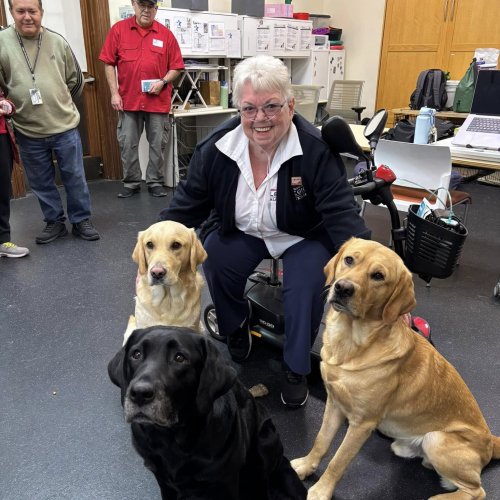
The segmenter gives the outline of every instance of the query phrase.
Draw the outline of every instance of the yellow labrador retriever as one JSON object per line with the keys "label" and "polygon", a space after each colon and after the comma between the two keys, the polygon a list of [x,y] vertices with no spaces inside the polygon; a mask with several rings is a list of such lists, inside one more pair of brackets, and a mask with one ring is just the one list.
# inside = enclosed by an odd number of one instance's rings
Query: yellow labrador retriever
{"label": "yellow labrador retriever", "polygon": [[351,238],[326,266],[327,283],[331,285],[328,296],[329,309],[321,353],[321,372],[328,394],[322,425],[311,451],[307,456],[293,460],[292,465],[302,480],[315,471],[345,419],[349,424],[345,438],[321,478],[308,492],[308,500],[327,500],[331,498],[337,483],[372,431],[376,429],[393,438],[392,451],[400,457],[422,457],[424,466],[435,469],[442,478],[443,487],[454,492],[437,495],[431,499],[473,500],[486,498],[479,475],[492,458],[500,459],[500,438],[492,435],[474,397],[454,367],[426,340],[412,331],[402,316],[412,310],[416,304],[411,274],[393,251],[375,242]]}
{"label": "yellow labrador retriever", "polygon": [[204,281],[197,267],[206,260],[207,255],[194,230],[174,221],[163,221],[154,224],[144,231],[139,232],[137,242],[131,258],[139,265],[136,283],[136,293],[135,316],[130,317],[124,337],[124,344],[134,329],[160,325],[187,327],[201,333],[203,329],[200,319],[201,313],[201,292]]}

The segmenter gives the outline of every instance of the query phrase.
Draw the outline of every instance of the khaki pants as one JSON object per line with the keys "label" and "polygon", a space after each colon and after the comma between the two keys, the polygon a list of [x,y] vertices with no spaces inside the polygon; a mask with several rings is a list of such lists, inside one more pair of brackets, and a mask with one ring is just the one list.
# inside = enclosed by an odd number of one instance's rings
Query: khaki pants
{"label": "khaki pants", "polygon": [[142,176],[139,159],[139,143],[143,130],[147,131],[146,136],[149,146],[149,159],[146,171],[146,182],[149,187],[164,186],[165,152],[170,133],[170,119],[167,113],[132,112],[125,111],[120,113],[118,121],[117,136],[120,147],[123,167],[123,182],[125,187],[133,189],[140,187]]}

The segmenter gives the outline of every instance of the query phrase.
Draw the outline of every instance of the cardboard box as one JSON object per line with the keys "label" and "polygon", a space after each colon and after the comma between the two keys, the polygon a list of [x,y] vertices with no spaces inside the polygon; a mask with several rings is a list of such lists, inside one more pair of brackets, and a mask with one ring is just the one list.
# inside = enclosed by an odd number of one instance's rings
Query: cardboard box
{"label": "cardboard box", "polygon": [[264,4],[264,17],[276,17],[293,18],[293,6],[290,4]]}
{"label": "cardboard box", "polygon": [[200,93],[204,100],[207,105],[213,105],[217,106],[220,105],[220,81],[200,81],[199,84]]}

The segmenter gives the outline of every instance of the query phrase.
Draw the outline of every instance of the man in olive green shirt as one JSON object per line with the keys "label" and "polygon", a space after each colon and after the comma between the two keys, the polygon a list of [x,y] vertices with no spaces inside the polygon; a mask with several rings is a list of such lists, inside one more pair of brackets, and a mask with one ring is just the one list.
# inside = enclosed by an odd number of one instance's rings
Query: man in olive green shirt
{"label": "man in olive green shirt", "polygon": [[84,171],[81,140],[77,127],[81,118],[73,100],[81,94],[84,82],[82,72],[68,43],[62,36],[42,25],[43,9],[41,0],[9,0],[10,11],[15,24],[0,32],[0,86],[16,106],[17,112],[13,120],[16,138],[31,189],[38,199],[46,225],[42,232],[35,239],[38,244],[48,243],[67,234],[63,204],[55,182],[55,174],[52,157],[56,158],[67,197],[67,213],[69,221],[73,226],[72,233],[86,240],[96,240],[101,238],[90,221],[91,211],[90,197]]}

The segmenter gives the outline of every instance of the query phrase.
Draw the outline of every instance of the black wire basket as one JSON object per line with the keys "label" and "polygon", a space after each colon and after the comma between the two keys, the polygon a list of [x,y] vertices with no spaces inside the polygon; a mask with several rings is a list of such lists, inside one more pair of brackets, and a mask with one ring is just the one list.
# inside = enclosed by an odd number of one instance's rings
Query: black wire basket
{"label": "black wire basket", "polygon": [[454,226],[448,226],[444,223],[437,223],[417,215],[419,205],[414,204],[409,207],[406,230],[406,240],[405,263],[408,268],[428,283],[433,278],[447,278],[453,273],[458,263],[462,248],[468,233],[467,229],[458,219],[454,219]]}

